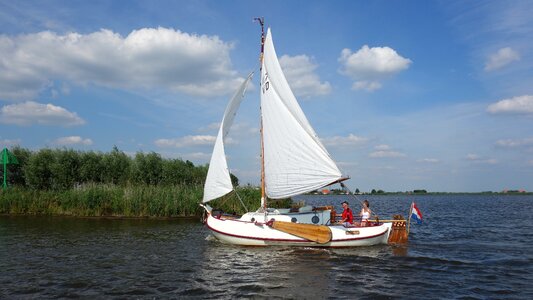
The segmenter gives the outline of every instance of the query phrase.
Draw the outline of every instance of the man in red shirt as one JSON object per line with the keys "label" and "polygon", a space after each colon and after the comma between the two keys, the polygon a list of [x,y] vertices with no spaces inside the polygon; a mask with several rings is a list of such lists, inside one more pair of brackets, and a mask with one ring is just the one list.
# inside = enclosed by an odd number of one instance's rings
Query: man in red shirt
{"label": "man in red shirt", "polygon": [[349,226],[352,225],[353,221],[353,215],[352,211],[349,207],[349,205],[347,201],[343,201],[345,202],[342,202],[343,211],[342,216],[341,214],[342,219],[340,222],[344,224],[345,226]]}

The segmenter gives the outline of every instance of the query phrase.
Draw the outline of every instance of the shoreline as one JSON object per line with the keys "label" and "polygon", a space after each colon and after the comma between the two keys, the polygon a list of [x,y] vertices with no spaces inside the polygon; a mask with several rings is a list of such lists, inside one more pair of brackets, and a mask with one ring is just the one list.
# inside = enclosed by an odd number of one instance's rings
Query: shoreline
{"label": "shoreline", "polygon": [[83,216],[71,215],[49,214],[21,214],[17,213],[13,214],[5,213],[1,213],[0,217],[41,217],[64,218],[87,219],[99,219],[122,220],[192,220],[201,217],[200,215],[186,216],[172,216],[168,217],[158,216]]}

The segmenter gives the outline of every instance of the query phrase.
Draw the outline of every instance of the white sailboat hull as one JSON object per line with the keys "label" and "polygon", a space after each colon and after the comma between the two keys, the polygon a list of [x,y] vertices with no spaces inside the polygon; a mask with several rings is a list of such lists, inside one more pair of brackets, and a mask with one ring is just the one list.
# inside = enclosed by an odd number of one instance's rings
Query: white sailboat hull
{"label": "white sailboat hull", "polygon": [[[206,220],[206,225],[211,231],[214,237],[224,243],[249,246],[293,246],[316,247],[345,247],[368,246],[382,244],[387,244],[392,224],[390,223],[383,223],[379,225],[368,227],[346,227],[342,225],[329,225],[332,235],[331,241],[327,243],[322,244],[274,229],[264,223],[258,222],[247,221],[240,219],[231,219],[214,217],[209,213]],[[273,215],[269,214],[267,218],[283,217],[283,215]]]}

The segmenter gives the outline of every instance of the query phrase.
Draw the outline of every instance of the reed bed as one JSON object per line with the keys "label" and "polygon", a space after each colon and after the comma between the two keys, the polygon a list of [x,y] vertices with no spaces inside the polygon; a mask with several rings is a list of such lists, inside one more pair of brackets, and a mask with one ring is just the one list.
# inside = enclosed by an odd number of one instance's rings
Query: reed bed
{"label": "reed bed", "polygon": [[[202,185],[170,185],[166,186],[138,185],[123,186],[108,184],[89,184],[65,191],[37,190],[15,187],[0,192],[0,214],[51,215],[79,216],[83,217],[90,216],[100,217],[105,216],[128,217],[184,217],[201,215],[202,209],[199,205],[202,198],[203,190]],[[209,203],[211,206],[232,213],[241,214],[246,211],[234,192],[222,198]],[[253,211],[260,206],[260,191],[253,187],[237,188],[237,192],[248,209]],[[275,207],[289,207],[290,199],[273,202]]]}

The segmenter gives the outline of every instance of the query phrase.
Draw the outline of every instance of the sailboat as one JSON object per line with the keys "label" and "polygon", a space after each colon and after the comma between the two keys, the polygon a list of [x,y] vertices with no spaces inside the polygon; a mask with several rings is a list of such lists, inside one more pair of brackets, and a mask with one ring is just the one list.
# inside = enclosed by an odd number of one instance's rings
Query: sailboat
{"label": "sailboat", "polygon": [[365,246],[387,243],[392,230],[392,223],[375,222],[370,226],[343,225],[335,223],[335,213],[332,206],[316,207],[305,206],[296,211],[288,209],[274,209],[267,206],[268,199],[283,199],[309,192],[348,179],[344,177],[308,121],[297,101],[284,75],[276,54],[270,28],[264,33],[263,20],[259,19],[261,26],[261,76],[260,80],[261,122],[261,207],[256,211],[246,213],[239,217],[231,217],[216,213],[208,204],[209,201],[219,198],[233,191],[232,184],[225,154],[224,141],[229,131],[238,108],[253,74],[245,80],[227,105],[218,133],[212,154],[204,188],[204,195],[201,205],[206,211],[205,223],[214,237],[225,243],[240,245],[267,246],[271,245],[321,247],[342,247]]}

